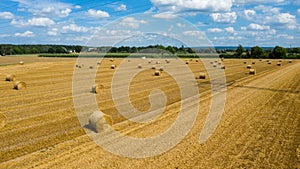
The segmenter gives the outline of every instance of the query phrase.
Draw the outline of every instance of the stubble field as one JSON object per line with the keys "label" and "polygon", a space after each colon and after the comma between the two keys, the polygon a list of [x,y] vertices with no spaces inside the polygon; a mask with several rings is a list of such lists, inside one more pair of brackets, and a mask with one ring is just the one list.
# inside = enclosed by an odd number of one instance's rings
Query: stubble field
{"label": "stubble field", "polygon": [[[222,64],[226,66],[225,70],[227,86],[225,109],[219,125],[212,136],[204,144],[199,144],[199,136],[208,114],[211,104],[210,79],[196,79],[200,95],[200,107],[197,118],[189,134],[176,146],[169,151],[153,157],[137,159],[118,156],[103,149],[93,142],[86,134],[77,117],[74,107],[72,92],[72,79],[74,70],[79,71],[84,70],[81,76],[85,77],[90,65],[85,65],[81,68],[75,67],[76,59],[68,58],[39,58],[35,56],[11,57],[0,57],[0,102],[0,111],[6,118],[6,126],[0,129],[0,168],[295,168],[300,167],[300,61],[294,59],[292,63],[282,59],[282,66],[276,66],[277,60],[272,60],[272,64],[267,64],[266,60],[249,60],[244,65],[243,60],[233,59],[225,59]],[[133,68],[137,70],[137,65],[142,62],[146,65],[146,69],[135,76],[132,80],[129,87],[130,99],[134,107],[141,111],[145,111],[150,108],[149,95],[152,90],[158,88],[166,93],[167,99],[167,105],[164,113],[154,123],[142,124],[131,122],[120,116],[114,105],[111,92],[112,80],[116,69],[109,68],[113,64],[117,66],[123,61],[129,60],[116,59],[112,62],[108,59],[104,59],[98,69],[95,82],[104,86],[103,91],[98,94],[91,93],[90,89],[82,89],[83,92],[95,96],[100,110],[113,118],[113,129],[132,137],[151,137],[164,131],[174,122],[180,109],[180,92],[175,80],[172,76],[164,72],[159,76],[153,76],[154,71],[150,66],[155,65],[158,69],[162,64],[166,69],[177,66],[178,61],[173,60],[167,65],[162,59],[160,64],[156,64],[154,58],[151,64],[147,64],[148,60],[136,59],[130,59]],[[12,90],[14,82],[4,81],[7,74],[15,74],[17,79],[27,83],[27,88],[23,90]],[[194,75],[198,77],[200,72],[206,72],[203,63],[188,59],[188,66]],[[257,70],[257,75],[249,75],[248,63]],[[221,69],[219,64],[216,68],[211,65],[208,69]],[[93,62],[93,69],[97,69],[97,63]],[[24,65],[17,64],[22,60]]]}

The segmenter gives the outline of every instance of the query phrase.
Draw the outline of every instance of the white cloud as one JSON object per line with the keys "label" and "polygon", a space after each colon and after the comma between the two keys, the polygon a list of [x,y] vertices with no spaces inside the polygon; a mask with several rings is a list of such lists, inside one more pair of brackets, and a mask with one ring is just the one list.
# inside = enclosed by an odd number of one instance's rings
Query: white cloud
{"label": "white cloud", "polygon": [[253,18],[256,13],[254,10],[244,10],[244,12],[246,19],[250,20],[253,19]]}
{"label": "white cloud", "polygon": [[19,9],[21,9],[25,12],[26,11],[31,12],[34,16],[39,17],[50,17],[48,18],[57,17],[67,17],[72,12],[71,8],[76,8],[76,5],[75,7],[71,4],[60,2],[55,1],[51,0],[46,1],[34,0],[12,0],[19,3]]}
{"label": "white cloud", "polygon": [[116,8],[116,11],[126,11],[127,9],[126,5],[124,4],[122,4]]}
{"label": "white cloud", "polygon": [[241,28],[242,31],[246,31],[247,29],[247,27],[243,26]]}
{"label": "white cloud", "polygon": [[11,12],[0,12],[0,19],[12,19],[14,16]]}
{"label": "white cloud", "polygon": [[45,27],[50,26],[55,24],[55,22],[49,18],[44,18],[44,17],[42,18],[34,18],[30,19],[27,21],[26,22],[22,20],[18,20],[18,21],[14,19],[11,22],[12,25],[19,26],[32,26]]}
{"label": "white cloud", "polygon": [[27,31],[23,33],[15,33],[15,36],[18,37],[33,37],[34,35],[34,33],[30,31]]}
{"label": "white cloud", "polygon": [[248,27],[249,29],[254,30],[262,30],[260,31],[265,30],[270,30],[270,26],[266,26],[253,23],[251,23]]}
{"label": "white cloud", "polygon": [[219,33],[223,32],[223,30],[219,28],[211,28],[207,29],[207,32],[214,33]]}
{"label": "white cloud", "polygon": [[248,4],[253,4],[262,3],[260,4],[265,3],[280,3],[286,1],[284,0],[235,0],[235,3],[243,4],[250,3]]}
{"label": "white cloud", "polygon": [[120,23],[120,25],[133,28],[136,29],[138,28],[140,24],[143,24],[148,23],[144,20],[138,20],[132,17],[126,17],[128,18],[124,18]]}
{"label": "white cloud", "polygon": [[214,22],[223,23],[235,23],[237,19],[237,16],[235,12],[230,12],[226,13],[214,13],[210,15],[212,19]]}
{"label": "white cloud", "polygon": [[265,17],[265,22],[273,24],[275,26],[284,27],[290,29],[295,29],[297,24],[296,22],[296,18],[295,16],[288,13],[281,13],[279,14]]}
{"label": "white cloud", "polygon": [[160,11],[169,12],[183,12],[181,11],[187,12],[191,11],[196,12],[194,11],[204,12],[211,11],[209,12],[229,11],[231,10],[232,4],[235,1],[233,0],[185,0],[151,0],[151,1],[155,7],[157,7]]}
{"label": "white cloud", "polygon": [[176,14],[168,12],[162,12],[164,13],[159,13],[152,15],[153,18],[168,19],[173,19],[178,17]]}
{"label": "white cloud", "polygon": [[87,32],[88,30],[88,28],[81,26],[79,26],[75,24],[68,24],[70,25],[63,26],[62,29],[63,31],[68,32],[66,31],[79,32]]}
{"label": "white cloud", "polygon": [[108,14],[110,13],[108,13],[104,11],[98,10],[90,9],[87,11],[87,15],[91,17],[98,18],[103,18],[111,16]]}
{"label": "white cloud", "polygon": [[236,32],[234,28],[232,27],[229,27],[225,28],[225,31],[231,34],[235,34]]}
{"label": "white cloud", "polygon": [[186,26],[186,25],[181,23],[177,23],[176,25],[181,28]]}
{"label": "white cloud", "polygon": [[57,28],[53,28],[46,33],[51,36],[55,36],[58,35],[58,29]]}
{"label": "white cloud", "polygon": [[82,7],[79,5],[75,5],[75,7],[74,5],[75,9],[80,9]]}
{"label": "white cloud", "polygon": [[204,36],[204,34],[202,32],[198,31],[185,31],[184,30],[183,35],[190,36]]}

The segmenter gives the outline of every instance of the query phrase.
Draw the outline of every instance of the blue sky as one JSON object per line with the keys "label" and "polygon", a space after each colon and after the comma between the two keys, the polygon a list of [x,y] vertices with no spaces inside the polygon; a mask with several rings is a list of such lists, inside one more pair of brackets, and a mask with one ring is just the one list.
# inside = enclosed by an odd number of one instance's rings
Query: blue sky
{"label": "blue sky", "polygon": [[[133,35],[153,32],[158,32],[166,36],[179,37],[180,32],[186,40],[190,37],[201,39],[206,38],[212,45],[219,46],[236,46],[241,43],[244,46],[276,46],[276,45],[288,47],[300,47],[300,0],[190,0],[108,0],[104,1],[98,0],[13,0],[0,0],[0,43],[13,44],[54,44],[85,45],[95,34],[99,35],[98,40],[101,41],[101,45],[112,45],[117,42],[110,39],[123,40]],[[159,20],[159,22],[152,22],[153,19]],[[175,27],[181,28],[176,31]],[[186,20],[184,23],[179,21]]]}

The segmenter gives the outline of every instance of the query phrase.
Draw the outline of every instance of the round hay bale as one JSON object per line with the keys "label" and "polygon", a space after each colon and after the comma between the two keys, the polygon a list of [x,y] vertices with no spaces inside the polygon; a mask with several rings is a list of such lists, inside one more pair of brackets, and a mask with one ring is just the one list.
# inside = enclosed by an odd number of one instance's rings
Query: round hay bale
{"label": "round hay bale", "polygon": [[267,59],[266,62],[269,62],[271,60]]}
{"label": "round hay bale", "polygon": [[154,65],[152,65],[151,69],[156,69],[156,66]]}
{"label": "round hay bale", "polygon": [[22,81],[17,81],[14,85],[14,89],[19,90],[25,89],[26,87],[26,83]]}
{"label": "round hay bale", "polygon": [[91,65],[90,64],[89,69],[93,69],[93,66]]}
{"label": "round hay bale", "polygon": [[246,67],[247,69],[251,69],[252,66],[251,65],[247,65]]}
{"label": "round hay bale", "polygon": [[278,61],[277,66],[281,66],[281,62],[279,62]]}
{"label": "round hay bale", "polygon": [[109,68],[114,69],[117,67],[115,65],[110,65],[112,66]]}
{"label": "round hay bale", "polygon": [[255,61],[252,61],[252,64],[255,64]]}
{"label": "round hay bale", "polygon": [[221,65],[221,69],[225,69],[225,65]]}
{"label": "round hay bale", "polygon": [[256,70],[254,69],[250,69],[249,72],[249,74],[254,75],[256,74]]}
{"label": "round hay bale", "polygon": [[282,62],[282,59],[279,59],[279,62]]}
{"label": "round hay bale", "polygon": [[262,61],[262,59],[259,59],[259,61]]}
{"label": "round hay bale", "polygon": [[292,63],[292,60],[289,60],[289,63]]}
{"label": "round hay bale", "polygon": [[128,58],[128,62],[131,62],[130,58],[129,60]]}
{"label": "round hay bale", "polygon": [[114,62],[114,59],[110,59],[111,62]]}
{"label": "round hay bale", "polygon": [[77,65],[76,63],[75,67],[79,67],[78,63]]}
{"label": "round hay bale", "polygon": [[164,67],[162,65],[160,68],[160,71],[164,71]]}
{"label": "round hay bale", "polygon": [[166,63],[170,63],[170,60],[166,59],[165,61]]}
{"label": "round hay bale", "polygon": [[224,58],[222,56],[221,61],[224,61]]}
{"label": "round hay bale", "polygon": [[16,76],[14,75],[7,75],[5,80],[8,81],[15,81],[16,80]]}
{"label": "round hay bale", "polygon": [[4,127],[5,127],[5,126],[7,122],[7,118],[1,111],[0,113],[0,129]]}
{"label": "round hay bale", "polygon": [[98,60],[97,65],[100,65],[102,63],[99,61]]}
{"label": "round hay bale", "polygon": [[220,61],[218,61],[218,64],[221,65],[223,63]]}
{"label": "round hay bale", "polygon": [[82,66],[80,65],[78,65],[78,68],[82,68]]}
{"label": "round hay bale", "polygon": [[156,64],[160,64],[160,61],[156,61]]}
{"label": "round hay bale", "polygon": [[96,94],[101,92],[102,90],[103,92],[104,86],[100,84],[101,85],[97,84],[94,84],[92,87],[92,93],[96,93]]}
{"label": "round hay bale", "polygon": [[193,59],[190,59],[190,61],[193,61]]}
{"label": "round hay bale", "polygon": [[215,62],[211,61],[210,60],[210,64],[213,64]]}
{"label": "round hay bale", "polygon": [[268,64],[271,64],[273,62],[269,61]]}
{"label": "round hay bale", "polygon": [[217,67],[217,64],[215,63],[214,62],[213,67]]}
{"label": "round hay bale", "polygon": [[142,65],[140,64],[138,64],[137,68],[141,69],[142,67]]}
{"label": "round hay bale", "polygon": [[24,63],[25,62],[21,61],[20,60],[19,65],[24,65]]}
{"label": "round hay bale", "polygon": [[199,62],[199,60],[197,59],[194,61]]}
{"label": "round hay bale", "polygon": [[202,72],[200,72],[199,79],[206,79],[206,74]]}
{"label": "round hay bale", "polygon": [[113,122],[112,118],[108,115],[104,114],[103,112],[97,111],[93,113],[89,118],[89,127],[96,132],[104,132],[105,130],[106,125],[112,125],[113,123]]}
{"label": "round hay bale", "polygon": [[184,63],[189,64],[189,61],[187,61]]}
{"label": "round hay bale", "polygon": [[151,64],[152,62],[152,60],[149,60],[148,63]]}
{"label": "round hay bale", "polygon": [[247,64],[247,61],[245,60],[242,62],[245,64]]}
{"label": "round hay bale", "polygon": [[160,76],[161,72],[157,70],[154,72],[155,77],[156,76]]}

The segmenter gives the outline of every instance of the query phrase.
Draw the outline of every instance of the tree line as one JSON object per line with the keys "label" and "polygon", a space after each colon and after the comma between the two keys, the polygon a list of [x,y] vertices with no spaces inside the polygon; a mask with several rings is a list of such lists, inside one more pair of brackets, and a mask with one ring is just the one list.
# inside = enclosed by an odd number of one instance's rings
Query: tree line
{"label": "tree line", "polygon": [[220,53],[220,57],[227,58],[260,58],[265,59],[263,58],[276,59],[288,59],[286,58],[293,59],[300,59],[300,48],[286,48],[278,46],[276,46],[272,49],[264,49],[258,46],[251,47],[251,49],[244,49],[242,45],[238,45],[237,49],[235,50],[221,50],[217,52]]}
{"label": "tree line", "polygon": [[[0,44],[0,55],[9,55],[32,54],[60,54],[75,53],[79,53],[83,50],[87,50],[92,52],[107,53],[135,53],[139,52],[148,53],[168,53],[180,55],[183,54],[208,53],[213,53],[216,51],[211,48],[200,48],[196,49],[188,47],[180,46],[182,47],[170,46],[166,47],[162,45],[151,45],[144,47],[127,46],[113,47],[96,47],[94,48],[90,47],[86,47],[78,45],[20,45],[4,44]],[[244,49],[243,45],[238,45],[236,50],[231,49],[225,50],[216,50],[220,55],[220,57],[227,58],[271,58],[269,59],[276,58],[291,58],[300,59],[300,48],[285,48],[278,46],[272,48],[264,49],[258,46],[251,47],[251,49]]]}

